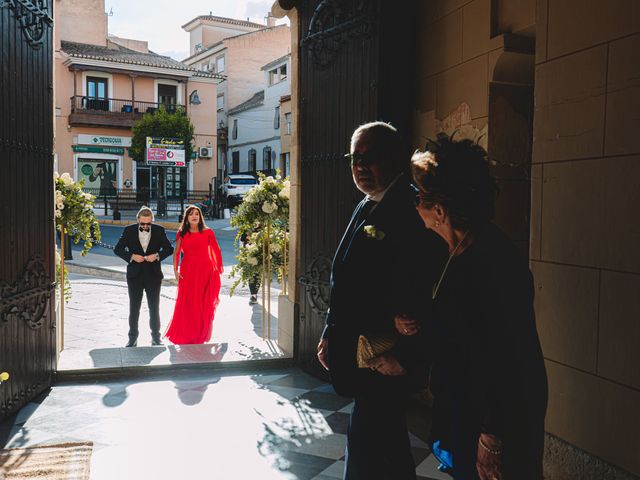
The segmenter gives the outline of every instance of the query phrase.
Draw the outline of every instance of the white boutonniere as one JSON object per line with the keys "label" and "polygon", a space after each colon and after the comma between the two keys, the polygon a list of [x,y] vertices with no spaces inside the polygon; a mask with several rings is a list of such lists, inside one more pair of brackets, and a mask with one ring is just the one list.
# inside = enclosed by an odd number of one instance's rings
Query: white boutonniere
{"label": "white boutonniere", "polygon": [[363,229],[368,238],[369,238],[377,240],[382,240],[386,237],[384,232],[379,230],[373,225],[366,225]]}

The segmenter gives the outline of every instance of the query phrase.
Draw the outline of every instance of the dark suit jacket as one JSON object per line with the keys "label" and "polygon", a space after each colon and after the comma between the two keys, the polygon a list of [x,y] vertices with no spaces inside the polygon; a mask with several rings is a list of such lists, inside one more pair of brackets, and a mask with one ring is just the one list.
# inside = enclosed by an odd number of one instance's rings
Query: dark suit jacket
{"label": "dark suit jacket", "polygon": [[[163,274],[161,268],[161,261],[168,257],[173,253],[174,249],[166,235],[165,230],[162,226],[151,224],[151,239],[145,253],[139,240],[139,236],[138,223],[126,226],[114,250],[115,254],[122,258],[128,264],[127,269],[127,280],[148,275],[163,279]],[[138,263],[130,261],[133,254],[144,255],[150,255],[158,253],[160,261]]]}
{"label": "dark suit jacket", "polygon": [[[445,245],[426,229],[414,206],[415,192],[410,185],[407,176],[403,173],[386,193],[382,201],[364,219],[357,221],[364,199],[355,209],[348,227],[338,247],[332,264],[330,307],[323,336],[329,339],[329,364],[334,387],[338,393],[351,396],[369,387],[364,384],[375,384],[392,379],[365,369],[358,369],[356,362],[357,339],[360,334],[395,332],[393,319],[396,314],[404,313],[417,317],[427,310],[431,295],[426,295],[426,288],[431,289],[434,272],[441,268]],[[408,337],[403,337],[393,351],[406,369],[424,384],[427,376],[424,355],[419,355],[425,343]],[[378,233],[378,239],[365,232],[365,226],[372,225]]]}

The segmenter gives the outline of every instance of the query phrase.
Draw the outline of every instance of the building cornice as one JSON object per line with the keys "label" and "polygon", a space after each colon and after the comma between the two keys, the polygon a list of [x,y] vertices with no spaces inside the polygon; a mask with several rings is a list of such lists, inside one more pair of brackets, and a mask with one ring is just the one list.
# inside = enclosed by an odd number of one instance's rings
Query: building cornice
{"label": "building cornice", "polygon": [[218,83],[226,78],[224,75],[202,72],[202,74],[189,69],[181,70],[174,68],[166,68],[154,66],[139,65],[132,63],[126,63],[69,56],[63,63],[63,64],[71,69],[75,67],[90,67],[103,68],[112,71],[116,70],[125,73],[148,73],[168,77],[178,77],[184,80],[191,78],[196,78],[199,80],[213,80],[212,83]]}

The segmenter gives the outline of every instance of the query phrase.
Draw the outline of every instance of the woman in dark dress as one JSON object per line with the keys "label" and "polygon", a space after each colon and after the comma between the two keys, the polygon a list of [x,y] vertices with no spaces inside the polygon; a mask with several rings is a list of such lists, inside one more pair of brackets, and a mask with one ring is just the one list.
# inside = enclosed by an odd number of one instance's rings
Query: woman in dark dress
{"label": "woman in dark dress", "polygon": [[[448,244],[450,257],[432,291],[434,312],[423,336],[430,339],[435,358],[431,376],[431,389],[434,396],[433,423],[431,437],[434,454],[450,465],[447,471],[457,480],[542,480],[542,465],[547,389],[546,373],[536,328],[533,306],[533,280],[526,261],[502,231],[490,222],[495,210],[496,184],[489,172],[486,151],[471,141],[455,141],[443,136],[412,157],[412,172],[417,188],[417,209],[427,228],[432,229]],[[401,335],[415,334],[420,327],[415,320],[396,317],[396,327]]]}

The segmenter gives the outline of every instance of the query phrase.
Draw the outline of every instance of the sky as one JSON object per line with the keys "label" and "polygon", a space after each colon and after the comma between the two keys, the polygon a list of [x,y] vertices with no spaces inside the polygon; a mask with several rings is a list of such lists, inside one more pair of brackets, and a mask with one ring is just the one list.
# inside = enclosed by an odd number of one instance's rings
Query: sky
{"label": "sky", "polygon": [[[181,60],[189,56],[189,34],[180,27],[199,15],[212,15],[246,20],[247,16],[252,22],[265,24],[265,18],[275,0],[179,0],[175,1],[167,0],[105,0],[105,11],[113,14],[109,16],[109,33],[117,36],[148,41],[150,50],[158,54],[170,56],[177,60]],[[279,19],[278,24],[284,22]]]}

